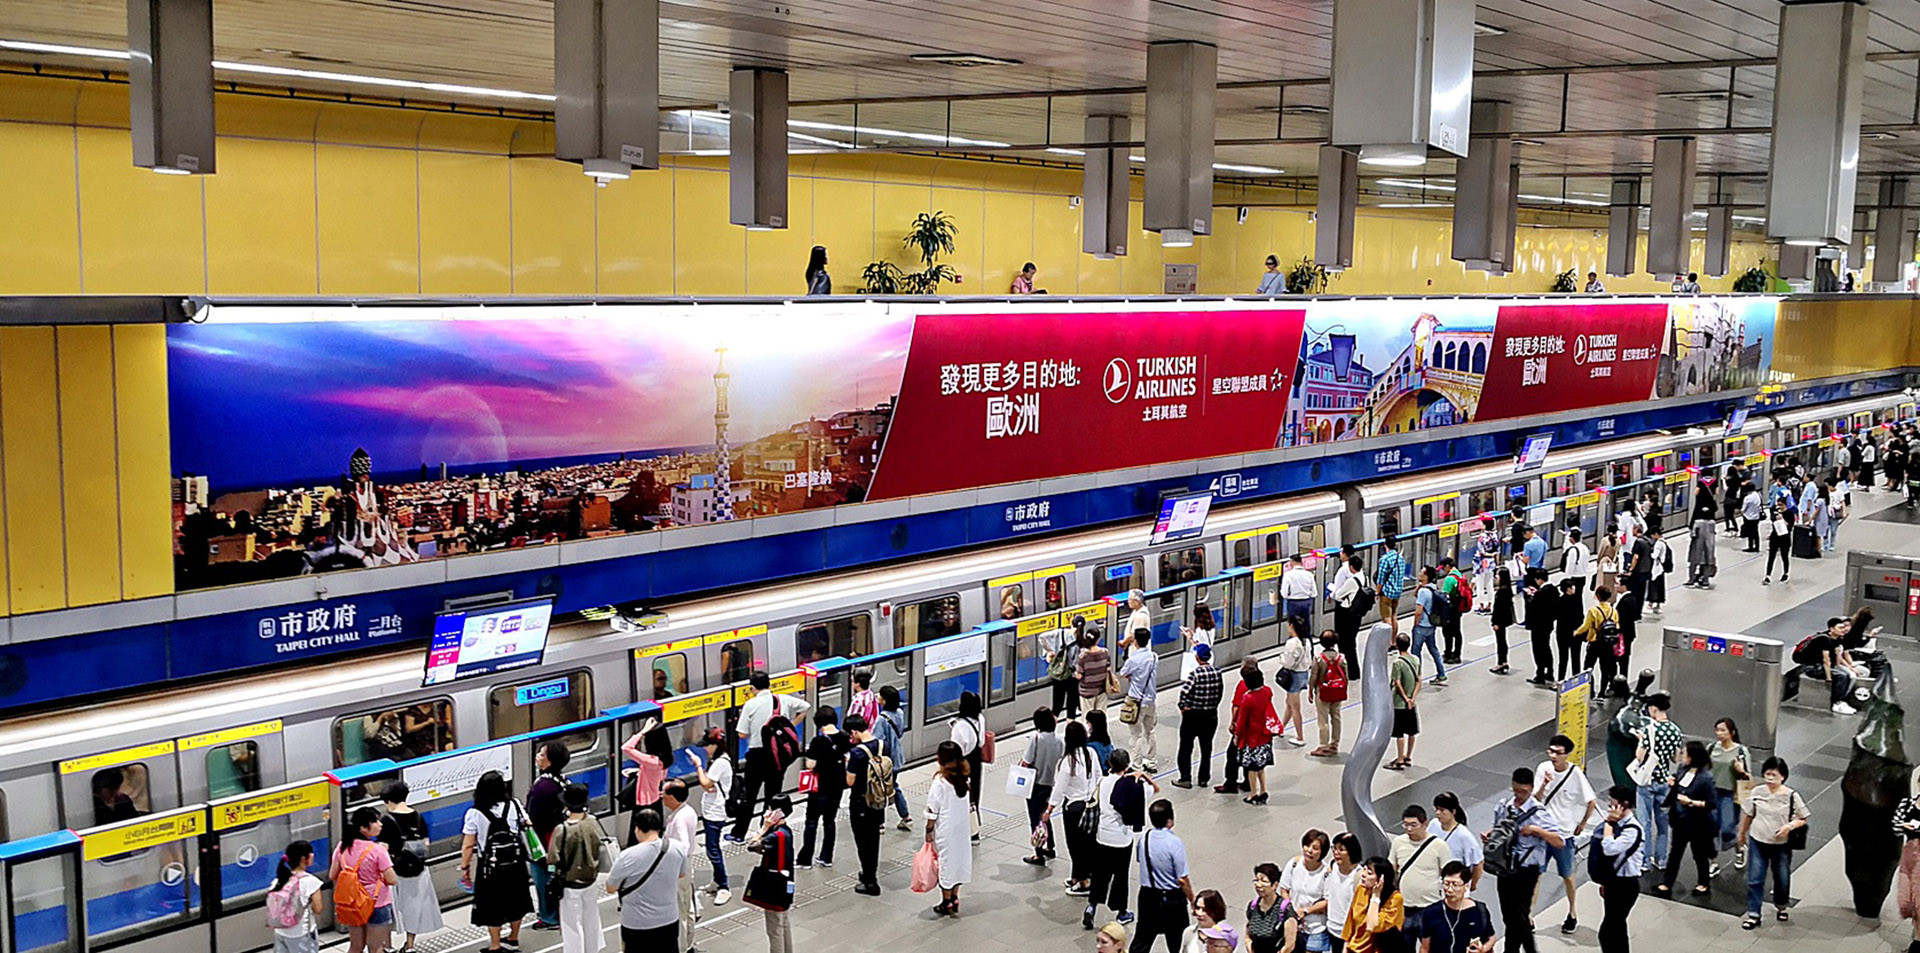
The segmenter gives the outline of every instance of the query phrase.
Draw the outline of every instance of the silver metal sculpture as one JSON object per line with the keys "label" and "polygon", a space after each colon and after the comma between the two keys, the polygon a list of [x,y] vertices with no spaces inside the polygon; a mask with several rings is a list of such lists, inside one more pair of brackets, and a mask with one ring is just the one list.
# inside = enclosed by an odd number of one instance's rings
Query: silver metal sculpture
{"label": "silver metal sculpture", "polygon": [[1373,805],[1372,784],[1389,744],[1393,718],[1393,706],[1389,673],[1389,654],[1393,640],[1391,628],[1384,623],[1374,623],[1361,648],[1361,687],[1362,709],[1358,737],[1342,773],[1341,798],[1346,829],[1359,840],[1365,857],[1383,857],[1388,855],[1390,838],[1378,819]]}

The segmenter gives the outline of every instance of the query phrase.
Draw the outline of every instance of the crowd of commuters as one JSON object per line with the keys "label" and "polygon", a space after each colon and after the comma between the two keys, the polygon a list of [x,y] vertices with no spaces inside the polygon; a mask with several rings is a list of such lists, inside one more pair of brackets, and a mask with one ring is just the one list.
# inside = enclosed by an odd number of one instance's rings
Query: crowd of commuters
{"label": "crowd of commuters", "polygon": [[[1099,627],[1079,618],[1045,652],[1052,704],[1037,709],[1020,755],[1033,866],[1055,868],[1101,953],[1146,953],[1158,941],[1171,953],[1310,953],[1489,953],[1503,936],[1506,951],[1534,950],[1534,907],[1543,879],[1558,877],[1564,898],[1563,935],[1577,931],[1579,857],[1601,892],[1600,949],[1629,950],[1628,918],[1647,875],[1657,896],[1677,890],[1690,855],[1693,894],[1710,894],[1726,860],[1745,874],[1745,930],[1759,929],[1769,891],[1776,921],[1789,920],[1791,852],[1804,846],[1810,812],[1781,757],[1754,762],[1732,718],[1718,718],[1709,737],[1686,735],[1665,692],[1626,702],[1644,715],[1624,783],[1594,788],[1569,737],[1553,735],[1539,764],[1515,766],[1500,802],[1478,828],[1454,791],[1406,806],[1385,856],[1367,858],[1354,834],[1307,830],[1290,860],[1255,864],[1248,891],[1204,888],[1156,775],[1160,667],[1144,592],[1128,592],[1116,654]],[[908,791],[894,779],[906,725],[899,691],[858,670],[843,711],[775,692],[760,672],[731,732],[715,726],[677,753],[664,726],[650,719],[623,745],[626,818],[605,831],[583,785],[569,780],[570,748],[559,742],[540,745],[524,805],[498,771],[480,776],[461,826],[459,873],[490,951],[520,950],[522,925],[559,932],[565,953],[603,950],[600,896],[616,894],[622,950],[691,951],[697,918],[735,896],[722,843],[739,842],[758,855],[745,876],[743,900],[762,911],[772,953],[790,953],[796,870],[834,866],[842,807],[858,855],[854,893],[875,896],[888,811],[901,831],[915,831]],[[1539,684],[1595,670],[1603,688],[1623,691],[1639,620],[1660,611],[1677,554],[1665,541],[1658,497],[1624,501],[1596,541],[1570,529],[1556,570],[1549,570],[1545,540],[1522,518],[1506,540],[1487,530],[1433,566],[1410,566],[1389,534],[1372,571],[1347,550],[1324,588],[1298,555],[1288,560],[1277,587],[1285,638],[1270,667],[1249,655],[1230,676],[1215,665],[1215,617],[1203,605],[1181,631],[1174,788],[1201,788],[1262,806],[1277,743],[1305,748],[1309,711],[1318,726],[1313,758],[1339,755],[1362,618],[1376,606],[1390,629],[1391,771],[1413,766],[1423,691],[1447,685],[1447,665],[1462,665],[1462,620],[1484,613],[1497,643],[1495,674],[1509,674],[1508,629],[1526,632]],[[322,891],[332,885],[334,919],[348,932],[348,952],[406,950],[445,924],[426,864],[430,832],[403,782],[382,787],[383,807],[353,810],[320,878],[312,844],[296,840],[283,854],[267,906],[278,953],[315,953]],[[1905,489],[1908,434],[1895,434],[1883,449],[1870,437],[1848,444],[1831,478],[1812,480],[1802,463],[1779,459],[1764,501],[1743,466],[1694,487],[1685,588],[1710,588],[1717,573],[1711,537],[1722,523],[1754,552],[1763,520],[1829,547],[1854,490],[1874,486],[1877,463],[1893,487]],[[959,917],[979,835],[982,780],[996,753],[981,697],[962,692],[924,795],[914,888],[939,893],[935,915]],[[1798,676],[1829,682],[1833,710],[1843,714],[1876,626],[1865,608],[1801,640],[1792,654]],[[1920,953],[1920,770],[1892,825],[1905,841],[1897,893]],[[797,764],[806,811],[799,831],[785,781]],[[1334,626],[1314,635],[1307,622],[1323,599]],[[699,884],[691,860],[698,840],[709,862],[708,883]],[[1109,734],[1110,710],[1129,728],[1124,747]],[[1212,786],[1215,742],[1224,747],[1224,775]],[[1491,879],[1500,914],[1480,901]]]}

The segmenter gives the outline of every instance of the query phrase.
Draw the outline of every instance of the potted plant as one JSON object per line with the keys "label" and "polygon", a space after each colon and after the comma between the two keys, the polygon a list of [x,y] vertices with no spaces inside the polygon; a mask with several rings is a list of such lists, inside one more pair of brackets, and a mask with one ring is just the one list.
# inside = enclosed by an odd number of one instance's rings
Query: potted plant
{"label": "potted plant", "polygon": [[1290,268],[1285,280],[1287,294],[1317,294],[1325,292],[1332,278],[1331,273],[1323,266],[1314,262],[1305,255]]}
{"label": "potted plant", "polygon": [[1578,290],[1576,282],[1575,271],[1572,267],[1558,273],[1549,293],[1572,293]]}
{"label": "potted plant", "polygon": [[1757,263],[1739,276],[1733,284],[1731,290],[1736,293],[1764,293],[1772,288],[1774,279],[1772,273],[1766,269],[1764,261]]}
{"label": "potted plant", "polygon": [[960,275],[951,266],[935,262],[940,255],[954,253],[957,228],[952,217],[939,210],[921,213],[915,217],[902,241],[903,247],[916,253],[923,267],[920,271],[910,272],[890,262],[877,260],[866,265],[862,272],[866,294],[938,294],[943,282],[959,283]]}

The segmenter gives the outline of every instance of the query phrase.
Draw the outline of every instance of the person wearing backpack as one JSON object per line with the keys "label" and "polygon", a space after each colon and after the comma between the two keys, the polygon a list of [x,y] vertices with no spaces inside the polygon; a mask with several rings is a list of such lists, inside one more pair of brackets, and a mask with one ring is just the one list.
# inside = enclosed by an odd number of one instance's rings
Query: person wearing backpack
{"label": "person wearing backpack", "polygon": [[1595,827],[1589,847],[1589,877],[1601,889],[1603,918],[1599,928],[1600,953],[1629,953],[1628,918],[1640,892],[1640,879],[1644,870],[1642,849],[1646,834],[1634,816],[1635,789],[1627,785],[1612,785],[1609,790],[1609,804],[1604,821]]}
{"label": "person wearing backpack", "polygon": [[1440,574],[1437,586],[1441,595],[1447,601],[1446,622],[1439,627],[1444,658],[1448,664],[1460,665],[1463,647],[1462,616],[1472,612],[1473,587],[1469,578],[1457,568],[1451,555],[1441,558],[1438,568]]}
{"label": "person wearing backpack", "polygon": [[1565,844],[1565,835],[1541,803],[1533,797],[1535,776],[1531,768],[1519,767],[1512,774],[1512,795],[1496,808],[1493,828],[1483,836],[1486,870],[1495,875],[1506,935],[1506,950],[1537,953],[1531,917],[1531,905],[1543,869],[1551,853]]}
{"label": "person wearing backpack", "polygon": [[769,798],[782,792],[786,770],[791,761],[781,759],[799,755],[797,734],[792,726],[802,723],[812,706],[802,699],[772,692],[770,678],[764,671],[754,671],[749,680],[753,694],[741,708],[736,730],[747,746],[735,801],[734,828],[725,839],[735,843],[743,843],[749,824],[757,814],[762,795]]}
{"label": "person wearing backpack", "polygon": [[1360,673],[1358,662],[1358,633],[1365,615],[1376,603],[1375,595],[1369,585],[1362,560],[1358,555],[1350,555],[1334,584],[1330,596],[1333,608],[1333,621],[1341,652],[1346,661],[1346,669],[1350,681],[1358,682]]}
{"label": "person wearing backpack", "polygon": [[[1579,639],[1584,636],[1586,652],[1585,668],[1591,667],[1597,657],[1601,674],[1600,688],[1593,693],[1597,698],[1613,683],[1621,653],[1622,632],[1620,614],[1612,603],[1613,592],[1604,586],[1595,592],[1597,603],[1588,609],[1581,624],[1574,632],[1576,642],[1571,653],[1577,661],[1579,654]],[[1563,662],[1562,678],[1571,676]]]}
{"label": "person wearing backpack", "polygon": [[[879,742],[881,753],[897,768],[901,763],[901,741],[907,729],[905,716],[901,710],[901,699],[899,691],[895,686],[885,685],[879,690],[882,706],[879,718],[872,725],[874,739]],[[912,823],[905,790],[896,781],[894,785],[894,806],[898,815],[897,829],[903,831],[912,830]]]}
{"label": "person wearing backpack", "polygon": [[319,894],[324,885],[320,879],[308,872],[313,856],[312,844],[304,840],[295,840],[288,845],[279,861],[275,883],[269,892],[266,904],[266,918],[274,933],[274,953],[318,953],[319,947],[315,918],[321,908]]}
{"label": "person wearing backpack", "polygon": [[612,858],[603,855],[612,847],[598,821],[589,811],[590,792],[584,784],[572,783],[563,788],[562,799],[567,816],[555,827],[549,857],[551,875],[560,884],[560,898],[557,906],[563,953],[599,953],[602,947],[603,930],[600,906],[593,890],[604,868],[611,868]]}
{"label": "person wearing backpack", "polygon": [[1341,711],[1347,698],[1349,682],[1346,660],[1341,653],[1337,632],[1328,629],[1320,635],[1320,650],[1311,663],[1309,678],[1311,698],[1316,710],[1320,744],[1308,754],[1317,757],[1333,757],[1338,755],[1342,736]]}
{"label": "person wearing backpack", "polygon": [[387,848],[398,880],[394,889],[395,933],[403,937],[402,953],[412,953],[418,936],[436,932],[444,927],[444,920],[436,892],[426,866],[430,835],[426,819],[406,802],[411,790],[405,782],[396,780],[387,783],[381,796],[387,813],[382,817],[380,840]]}
{"label": "person wearing backpack", "polygon": [[387,849],[377,841],[381,830],[380,811],[369,806],[356,809],[349,818],[338,849],[334,853],[328,879],[334,886],[335,921],[348,929],[347,953],[381,953],[387,949],[393,926],[392,887],[397,881]]}
{"label": "person wearing backpack", "polygon": [[1055,642],[1047,654],[1048,671],[1051,687],[1052,710],[1071,718],[1078,717],[1080,698],[1074,664],[1078,657],[1087,624],[1085,616],[1075,616],[1070,630],[1056,630],[1050,638]]}
{"label": "person wearing backpack", "polygon": [[490,941],[488,951],[518,950],[522,918],[533,911],[530,892],[527,844],[520,833],[524,814],[501,772],[489,770],[480,777],[474,788],[472,806],[465,814],[462,826],[461,877],[473,886],[472,925],[487,929]]}
{"label": "person wearing backpack", "polygon": [[850,741],[845,760],[845,779],[849,793],[849,822],[854,840],[859,867],[855,893],[867,896],[878,896],[877,868],[880,848],[880,836],[887,808],[894,800],[897,789],[893,760],[885,755],[865,718],[858,714],[849,714],[843,725]]}
{"label": "person wearing backpack", "polygon": [[1411,627],[1413,654],[1417,659],[1423,646],[1434,660],[1436,668],[1433,684],[1445,687],[1447,680],[1444,660],[1437,638],[1438,629],[1450,621],[1452,605],[1440,593],[1436,584],[1437,572],[1433,567],[1421,567],[1418,576],[1419,585],[1415,593],[1415,612]]}

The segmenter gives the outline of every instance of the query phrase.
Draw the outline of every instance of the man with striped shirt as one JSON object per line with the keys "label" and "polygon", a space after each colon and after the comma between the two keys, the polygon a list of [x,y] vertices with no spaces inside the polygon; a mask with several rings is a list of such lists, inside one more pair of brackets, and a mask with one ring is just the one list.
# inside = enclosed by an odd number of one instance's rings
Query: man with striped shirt
{"label": "man with striped shirt", "polygon": [[1196,740],[1200,749],[1199,770],[1199,783],[1203,788],[1209,784],[1213,741],[1218,725],[1218,709],[1223,697],[1223,680],[1218,670],[1211,663],[1212,646],[1202,643],[1193,647],[1197,665],[1183,684],[1178,700],[1181,716],[1178,755],[1179,777],[1173,784],[1183,789],[1192,787],[1191,758]]}

